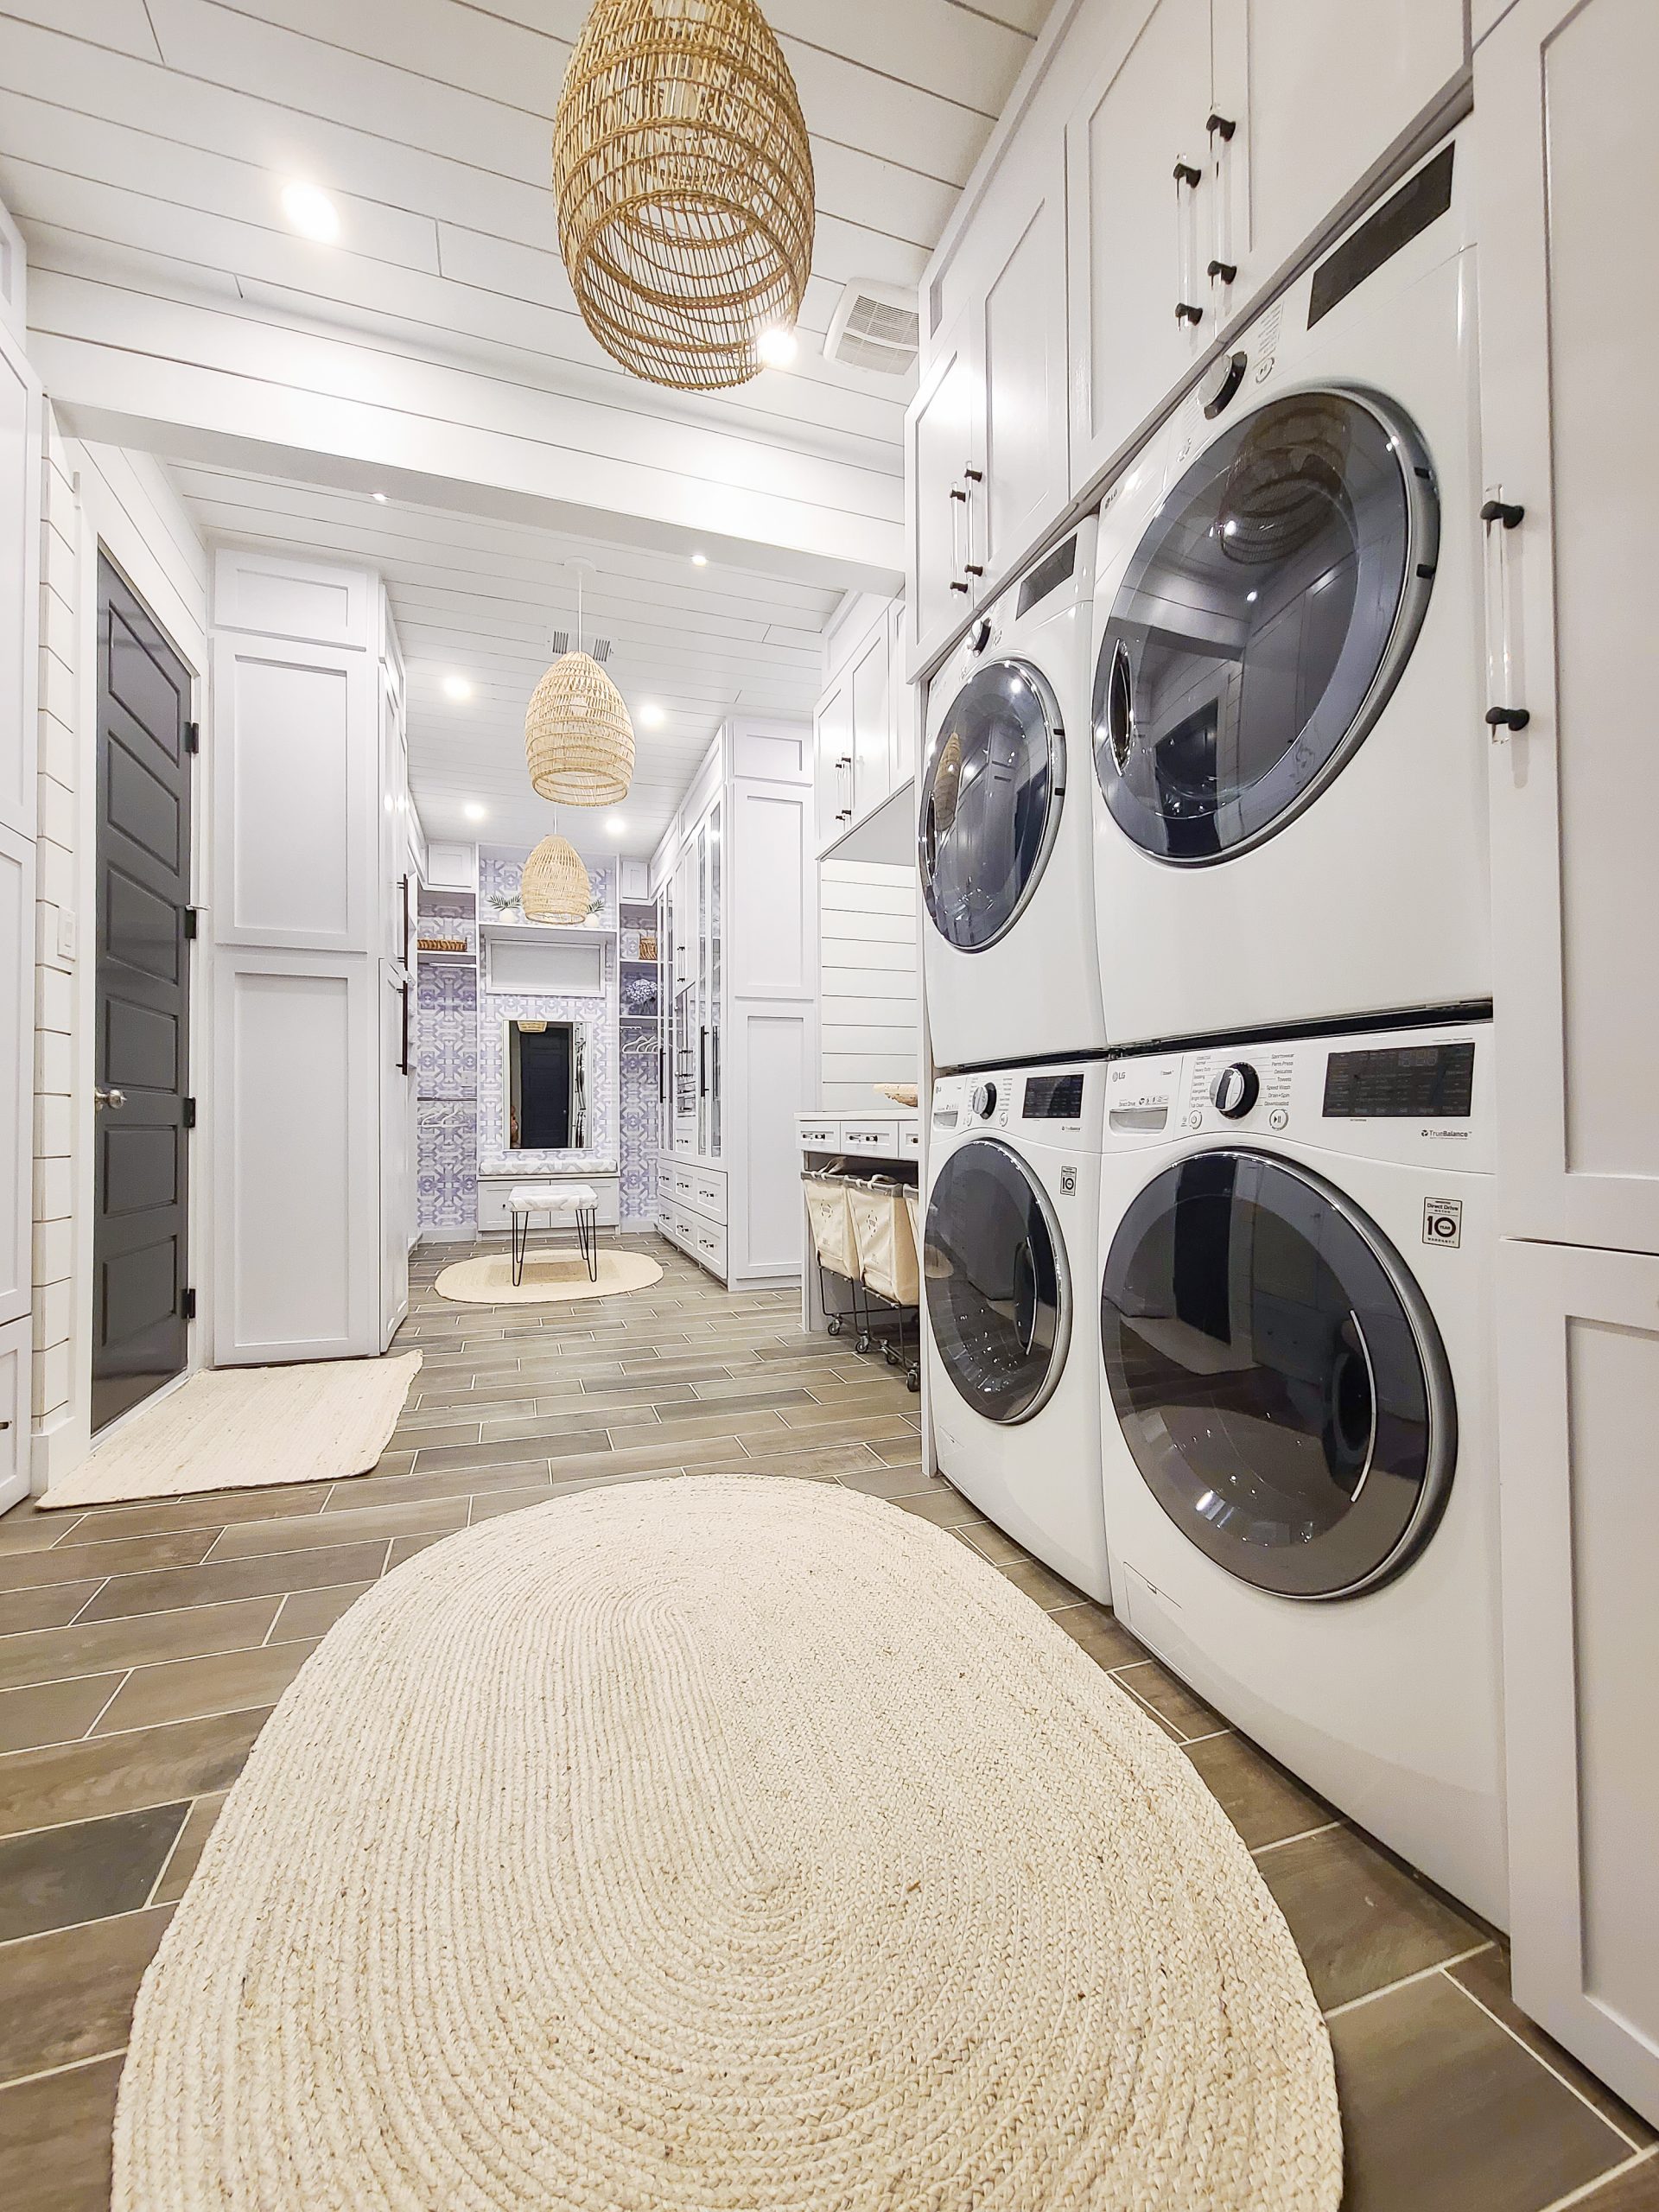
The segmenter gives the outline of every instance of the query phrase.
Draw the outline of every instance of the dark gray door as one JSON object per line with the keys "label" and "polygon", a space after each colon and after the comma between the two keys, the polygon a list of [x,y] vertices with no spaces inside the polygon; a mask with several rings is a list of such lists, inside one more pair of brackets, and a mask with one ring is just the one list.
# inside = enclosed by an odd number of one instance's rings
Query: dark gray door
{"label": "dark gray door", "polygon": [[107,561],[100,559],[99,580],[99,734],[97,774],[97,912],[94,1285],[92,1424],[99,1429],[181,1370],[187,1360],[188,949],[187,940],[190,853],[189,674],[148,611]]}

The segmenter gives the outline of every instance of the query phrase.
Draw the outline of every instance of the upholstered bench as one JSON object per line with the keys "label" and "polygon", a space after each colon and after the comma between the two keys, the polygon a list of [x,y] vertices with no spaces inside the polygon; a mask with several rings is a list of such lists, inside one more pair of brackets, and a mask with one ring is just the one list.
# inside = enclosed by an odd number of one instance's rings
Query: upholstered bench
{"label": "upholstered bench", "polygon": [[597,1224],[598,1195],[592,1186],[582,1182],[515,1185],[508,1195],[512,1242],[512,1281],[516,1287],[522,1283],[531,1214],[543,1211],[548,1215],[550,1231],[562,1217],[574,1220],[580,1250],[591,1281],[598,1279]]}

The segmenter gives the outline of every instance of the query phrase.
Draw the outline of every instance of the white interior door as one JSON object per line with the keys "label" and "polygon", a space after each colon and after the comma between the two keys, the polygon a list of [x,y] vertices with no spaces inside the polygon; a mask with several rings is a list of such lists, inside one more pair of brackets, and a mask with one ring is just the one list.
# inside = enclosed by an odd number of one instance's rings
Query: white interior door
{"label": "white interior door", "polygon": [[1500,1247],[1497,1306],[1513,1991],[1521,2006],[1649,2119],[1659,2123],[1659,1916],[1652,1902],[1659,1856],[1659,1611],[1653,1601],[1653,1562],[1659,1554],[1659,1485],[1652,1478],[1653,1439],[1659,1427],[1659,1257],[1512,1242]]}
{"label": "white interior door", "polygon": [[1476,54],[1475,147],[1480,185],[1481,368],[1486,493],[1510,512],[1487,528],[1490,711],[1529,717],[1522,728],[1497,728],[1491,761],[1495,974],[1501,1074],[1500,1213],[1511,1234],[1659,1252],[1659,995],[1652,986],[1653,945],[1659,941],[1659,874],[1652,852],[1659,789],[1650,658],[1653,519],[1659,496],[1659,417],[1647,404],[1656,320],[1651,286],[1631,285],[1630,244],[1659,226],[1659,150],[1648,103],[1659,73],[1659,11],[1649,0],[1519,0]]}

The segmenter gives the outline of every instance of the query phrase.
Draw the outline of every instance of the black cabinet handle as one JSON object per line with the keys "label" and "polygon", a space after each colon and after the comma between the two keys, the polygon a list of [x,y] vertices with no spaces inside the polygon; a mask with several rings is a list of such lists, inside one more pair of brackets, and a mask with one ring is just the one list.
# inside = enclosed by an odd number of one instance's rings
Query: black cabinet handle
{"label": "black cabinet handle", "polygon": [[969,498],[967,491],[960,486],[952,486],[949,495],[952,501],[967,504]]}
{"label": "black cabinet handle", "polygon": [[964,477],[966,481],[976,484],[982,482],[984,479],[984,471],[970,467],[964,470]]}
{"label": "black cabinet handle", "polygon": [[1486,713],[1485,721],[1489,728],[1493,729],[1503,728],[1513,732],[1521,732],[1529,726],[1530,716],[1529,710],[1521,709],[1494,707]]}
{"label": "black cabinet handle", "polygon": [[1236,130],[1236,120],[1224,118],[1213,111],[1207,118],[1205,126],[1207,134],[1212,137],[1218,137],[1225,143],[1230,142]]}
{"label": "black cabinet handle", "polygon": [[969,590],[969,585],[965,582],[957,580],[951,582],[950,588],[952,593],[966,594]]}
{"label": "black cabinet handle", "polygon": [[1515,529],[1523,519],[1526,511],[1523,505],[1490,499],[1479,510],[1479,518],[1486,527],[1498,522],[1506,531]]}
{"label": "black cabinet handle", "polygon": [[411,1072],[410,1059],[410,985],[406,980],[402,986],[402,1045],[399,1071],[406,1077]]}
{"label": "black cabinet handle", "polygon": [[965,573],[971,577],[981,577],[985,572],[983,565],[970,563],[965,564]]}
{"label": "black cabinet handle", "polygon": [[1207,273],[1212,283],[1218,278],[1224,283],[1230,285],[1236,280],[1237,274],[1237,265],[1213,258],[1207,264]]}
{"label": "black cabinet handle", "polygon": [[1179,158],[1173,167],[1173,175],[1177,183],[1195,189],[1202,181],[1201,169]]}
{"label": "black cabinet handle", "polygon": [[709,1089],[708,1074],[708,1057],[709,1029],[704,1026],[700,1028],[699,1065],[699,1096],[706,1096]]}
{"label": "black cabinet handle", "polygon": [[1202,308],[1192,303],[1182,302],[1177,303],[1174,312],[1178,322],[1196,327],[1202,322],[1204,316]]}

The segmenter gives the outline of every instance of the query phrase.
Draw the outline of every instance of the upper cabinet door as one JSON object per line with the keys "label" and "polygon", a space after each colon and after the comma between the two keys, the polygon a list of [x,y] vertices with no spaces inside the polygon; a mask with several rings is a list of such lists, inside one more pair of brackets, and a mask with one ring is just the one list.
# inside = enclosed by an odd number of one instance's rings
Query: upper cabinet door
{"label": "upper cabinet door", "polygon": [[982,308],[983,483],[973,486],[969,504],[969,575],[977,599],[1001,587],[1014,563],[1027,553],[1067,503],[1069,491],[1066,385],[1065,174],[1063,145],[1045,145],[1041,171],[1033,188],[1020,173],[1003,235],[993,251]]}
{"label": "upper cabinet door", "polygon": [[1205,271],[1206,296],[1218,324],[1247,302],[1300,247],[1462,68],[1465,57],[1463,0],[1213,0],[1214,104],[1205,119],[1208,165],[1215,193]]}
{"label": "upper cabinet door", "polygon": [[852,699],[855,819],[861,819],[885,800],[891,787],[891,691],[887,619],[883,616],[854,660],[849,680]]}
{"label": "upper cabinet door", "polygon": [[1642,399],[1651,374],[1650,295],[1630,283],[1630,244],[1659,226],[1659,148],[1648,112],[1659,68],[1659,12],[1649,0],[1518,0],[1476,53],[1474,128],[1480,190],[1480,346],[1485,496],[1510,511],[1486,528],[1489,715],[1498,715],[1491,760],[1495,975],[1500,1022],[1499,1207],[1509,1234],[1659,1254],[1659,1007],[1650,974],[1659,917],[1652,826],[1659,817],[1659,763],[1648,653],[1653,514],[1659,501],[1659,420]]}
{"label": "upper cabinet door", "polygon": [[853,818],[853,705],[851,688],[844,671],[821,702],[815,719],[816,781],[817,817],[817,833],[820,849],[842,835]]}
{"label": "upper cabinet door", "polygon": [[929,372],[911,409],[906,427],[906,480],[909,564],[909,673],[913,676],[946,643],[971,606],[971,579],[968,573],[970,493],[975,489],[974,471],[983,476],[983,389],[969,309],[937,349]]}
{"label": "upper cabinet door", "polygon": [[1084,96],[1067,126],[1071,334],[1071,479],[1076,491],[1093,479],[1178,385],[1213,334],[1204,247],[1208,228],[1211,0],[1158,0],[1132,39],[1122,41]]}

